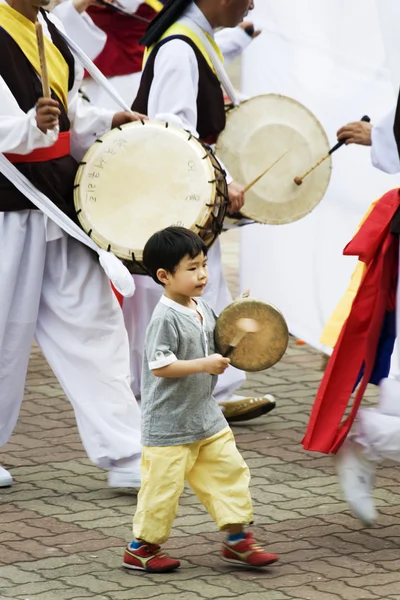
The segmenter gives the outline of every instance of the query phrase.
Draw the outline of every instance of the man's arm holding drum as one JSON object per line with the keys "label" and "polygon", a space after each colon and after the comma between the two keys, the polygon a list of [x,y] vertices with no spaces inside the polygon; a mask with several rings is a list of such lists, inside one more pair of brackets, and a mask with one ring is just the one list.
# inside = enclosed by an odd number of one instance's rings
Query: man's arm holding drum
{"label": "man's arm holding drum", "polygon": [[[129,122],[148,118],[137,113],[124,112],[124,111],[116,113],[112,111],[98,107],[89,103],[83,99],[79,91],[81,85],[83,80],[84,71],[82,65],[75,59],[75,80],[72,88],[68,95],[68,116],[70,120],[71,146],[71,150],[74,157],[78,160],[80,160],[89,147],[100,137],[106,133],[111,129]],[[53,22],[61,31],[64,29],[61,22],[53,15],[49,16]]]}
{"label": "man's arm holding drum", "polygon": [[376,125],[364,122],[356,122],[350,123],[342,127],[338,132],[338,141],[346,140],[346,145],[353,144],[362,145],[371,147],[371,159],[373,166],[389,174],[394,174],[400,172],[400,162],[399,153],[394,135],[395,108],[389,114]]}
{"label": "man's arm holding drum", "polygon": [[[194,136],[199,137],[197,130],[197,94],[199,79],[197,60],[191,47],[184,41],[177,39],[169,42],[160,48],[154,64],[154,77],[149,96],[148,109],[149,118],[168,122],[191,132]],[[227,171],[227,178],[230,206],[230,212],[235,213],[240,211],[244,203],[244,188],[233,180]]]}

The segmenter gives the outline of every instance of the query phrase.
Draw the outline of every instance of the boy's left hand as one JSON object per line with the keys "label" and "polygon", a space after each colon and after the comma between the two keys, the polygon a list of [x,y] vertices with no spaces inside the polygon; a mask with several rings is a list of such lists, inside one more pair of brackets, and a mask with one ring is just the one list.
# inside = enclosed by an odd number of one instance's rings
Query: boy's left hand
{"label": "boy's left hand", "polygon": [[122,112],[115,113],[112,122],[112,128],[118,127],[131,122],[142,121],[147,121],[149,117],[136,112],[132,112],[124,111]]}

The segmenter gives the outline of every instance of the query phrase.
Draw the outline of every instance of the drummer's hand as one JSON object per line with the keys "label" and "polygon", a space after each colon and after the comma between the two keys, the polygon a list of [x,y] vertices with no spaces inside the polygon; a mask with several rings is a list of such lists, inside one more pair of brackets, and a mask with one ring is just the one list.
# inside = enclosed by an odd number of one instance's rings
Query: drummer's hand
{"label": "drummer's hand", "polygon": [[245,194],[244,187],[237,182],[233,181],[228,186],[228,192],[229,202],[228,213],[233,214],[240,212],[240,211],[243,206],[245,202]]}
{"label": "drummer's hand", "polygon": [[345,143],[346,145],[353,144],[369,146],[373,145],[372,144],[372,139],[371,134],[373,126],[370,122],[359,121],[357,122],[353,122],[346,125],[339,129],[337,133],[338,141],[346,140]]}
{"label": "drummer's hand", "polygon": [[247,27],[252,27],[254,28],[254,32],[250,37],[253,39],[257,38],[262,32],[261,30],[256,30],[254,27],[254,23],[250,21],[246,21],[239,24],[239,26],[244,30],[246,30]]}
{"label": "drummer's hand", "polygon": [[57,101],[50,98],[40,98],[36,105],[36,122],[39,129],[44,133],[48,130],[54,129],[59,123],[59,117],[60,113],[59,104]]}
{"label": "drummer's hand", "polygon": [[249,298],[250,294],[250,289],[248,288],[242,292],[238,298],[239,299],[244,299]]}
{"label": "drummer's hand", "polygon": [[119,112],[115,114],[112,121],[112,128],[118,127],[127,123],[139,121],[144,121],[148,120],[148,117],[136,112],[131,112],[125,111],[123,112]]}
{"label": "drummer's hand", "polygon": [[213,354],[203,359],[204,361],[204,367],[205,371],[204,372],[215,375],[221,375],[228,367],[230,363],[230,359],[226,358],[219,354]]}

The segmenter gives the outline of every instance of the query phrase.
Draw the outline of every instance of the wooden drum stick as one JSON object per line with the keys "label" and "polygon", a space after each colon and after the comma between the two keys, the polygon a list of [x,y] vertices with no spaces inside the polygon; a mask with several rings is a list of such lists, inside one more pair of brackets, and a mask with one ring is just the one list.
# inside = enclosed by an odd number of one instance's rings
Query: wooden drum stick
{"label": "wooden drum stick", "polygon": [[45,98],[51,98],[51,93],[49,83],[47,65],[45,50],[43,33],[42,26],[38,21],[35,25],[36,31],[36,35],[37,39],[40,64],[41,74],[40,72],[42,82],[43,96]]}
{"label": "wooden drum stick", "polygon": [[[330,149],[330,151],[313,166],[305,173],[301,177],[295,176],[294,181],[298,186],[302,185],[304,179],[316,169],[335,152],[341,147],[345,144],[346,140],[341,140],[343,141],[338,142],[334,147]],[[363,116],[361,120],[365,122],[370,122],[370,118],[367,116]]]}
{"label": "wooden drum stick", "polygon": [[237,331],[236,335],[230,343],[228,347],[223,356],[227,359],[229,357],[240,343],[247,335],[252,333],[256,333],[260,330],[260,326],[258,322],[254,319],[250,318],[240,318],[236,323]]}
{"label": "wooden drum stick", "polygon": [[246,192],[248,191],[259,181],[278,163],[292,150],[288,150],[283,154],[276,160],[264,171],[251,182],[245,186],[244,191]]}

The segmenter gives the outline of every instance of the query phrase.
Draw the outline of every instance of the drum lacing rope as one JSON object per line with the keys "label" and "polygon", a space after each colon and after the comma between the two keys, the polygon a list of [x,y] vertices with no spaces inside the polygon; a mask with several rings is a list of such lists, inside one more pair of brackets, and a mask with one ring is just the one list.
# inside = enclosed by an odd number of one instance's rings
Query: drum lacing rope
{"label": "drum lacing rope", "polygon": [[143,272],[139,273],[135,273],[138,274],[151,276],[151,274],[149,270],[147,269],[143,263],[144,262],[140,262],[136,259],[135,254],[132,250],[131,253],[131,257],[132,261],[136,266],[136,267]]}

